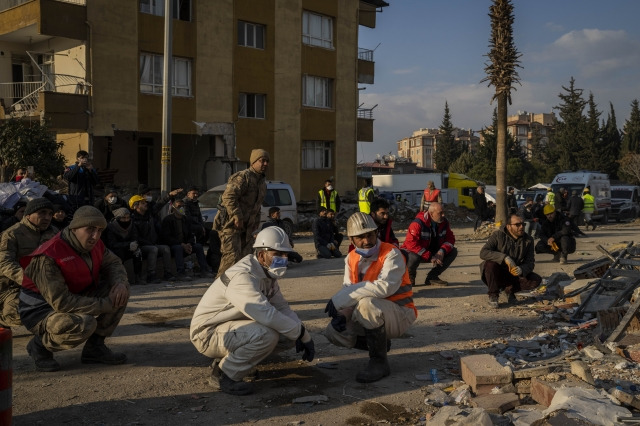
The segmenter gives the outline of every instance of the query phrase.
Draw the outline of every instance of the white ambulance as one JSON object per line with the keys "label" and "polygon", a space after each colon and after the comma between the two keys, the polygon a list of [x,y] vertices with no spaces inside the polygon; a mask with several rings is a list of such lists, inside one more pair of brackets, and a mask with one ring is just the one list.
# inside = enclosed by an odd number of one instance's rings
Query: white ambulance
{"label": "white ambulance", "polygon": [[574,172],[564,172],[555,176],[551,183],[551,186],[554,193],[558,192],[560,188],[565,188],[571,197],[572,191],[576,190],[581,196],[585,187],[590,188],[590,194],[594,197],[597,210],[597,214],[591,215],[594,220],[600,219],[604,225],[608,222],[611,211],[611,185],[607,174],[593,171],[578,171]]}

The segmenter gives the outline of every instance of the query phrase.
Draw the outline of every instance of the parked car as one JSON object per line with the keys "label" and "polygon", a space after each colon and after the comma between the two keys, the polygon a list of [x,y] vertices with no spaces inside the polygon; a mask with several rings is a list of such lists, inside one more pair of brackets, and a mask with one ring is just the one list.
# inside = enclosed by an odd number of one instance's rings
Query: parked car
{"label": "parked car", "polygon": [[529,188],[529,189],[519,191],[515,194],[518,207],[520,207],[526,200],[529,196],[534,202],[538,195],[542,195],[543,201],[548,191],[545,189],[533,189]]}
{"label": "parked car", "polygon": [[640,216],[640,186],[624,185],[611,186],[611,210],[610,217],[616,220],[616,222],[620,222],[624,220],[633,220]]}
{"label": "parked car", "polygon": [[[290,224],[293,231],[298,222],[296,198],[290,185],[284,182],[278,181],[267,181],[267,190],[261,210],[261,223],[265,222],[268,218],[268,211],[270,207],[276,206],[280,208],[281,214],[281,219]],[[212,227],[214,218],[217,213],[217,207],[220,199],[226,187],[226,183],[212,188],[207,191],[199,197],[199,204],[203,218],[207,227]]]}

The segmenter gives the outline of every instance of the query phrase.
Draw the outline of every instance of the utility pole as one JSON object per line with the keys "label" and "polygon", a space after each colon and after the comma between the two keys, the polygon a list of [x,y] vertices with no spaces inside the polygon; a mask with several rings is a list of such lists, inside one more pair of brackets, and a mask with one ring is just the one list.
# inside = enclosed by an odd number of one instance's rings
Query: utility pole
{"label": "utility pole", "polygon": [[173,71],[172,67],[173,63],[172,58],[172,0],[164,0],[164,6],[165,18],[164,35],[163,98],[163,119],[162,140],[161,163],[161,194],[166,195],[171,189],[171,144],[172,128],[171,124],[172,112],[172,87]]}

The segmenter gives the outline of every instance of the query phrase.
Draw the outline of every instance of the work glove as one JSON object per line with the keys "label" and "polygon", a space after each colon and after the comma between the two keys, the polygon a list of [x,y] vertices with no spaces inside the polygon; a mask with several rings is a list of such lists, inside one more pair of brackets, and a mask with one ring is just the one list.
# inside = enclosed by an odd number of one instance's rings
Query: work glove
{"label": "work glove", "polygon": [[346,317],[343,315],[338,314],[338,315],[331,320],[331,324],[334,329],[338,332],[341,333],[345,331],[346,329]]}
{"label": "work glove", "polygon": [[518,276],[522,275],[522,271],[521,267],[517,266],[514,268],[510,268],[509,270],[512,275],[517,277]]}
{"label": "work glove", "polygon": [[551,243],[551,249],[555,252],[559,251],[559,247],[555,241]]}
{"label": "work glove", "polygon": [[336,309],[332,300],[333,299],[330,299],[325,308],[324,312],[328,314],[331,318],[334,318],[338,316],[339,315],[337,309]]}
{"label": "work glove", "polygon": [[139,246],[137,241],[132,241],[129,246],[130,251],[134,252],[138,249],[138,245]]}
{"label": "work glove", "polygon": [[513,268],[517,266],[515,261],[511,258],[508,256],[507,255],[504,259],[504,263],[509,267],[509,269]]}
{"label": "work glove", "polygon": [[313,341],[309,333],[305,329],[304,325],[301,325],[301,333],[295,343],[296,347],[296,353],[303,352],[302,360],[310,362],[314,359],[315,353],[315,346]]}

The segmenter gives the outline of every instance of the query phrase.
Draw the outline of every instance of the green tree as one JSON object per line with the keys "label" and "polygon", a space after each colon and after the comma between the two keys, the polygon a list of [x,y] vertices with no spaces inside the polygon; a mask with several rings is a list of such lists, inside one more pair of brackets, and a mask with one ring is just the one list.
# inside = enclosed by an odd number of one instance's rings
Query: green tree
{"label": "green tree", "polygon": [[596,148],[601,164],[600,170],[609,174],[610,178],[616,179],[618,176],[618,171],[619,165],[618,160],[620,156],[622,142],[620,132],[617,126],[615,112],[612,104],[610,101],[610,110],[602,132],[601,144]]}
{"label": "green tree", "polygon": [[519,83],[519,77],[517,70],[521,54],[516,49],[513,37],[513,24],[514,20],[513,7],[510,0],[493,0],[489,15],[491,22],[490,51],[487,55],[490,61],[485,67],[487,77],[481,81],[486,81],[496,89],[491,101],[497,100],[497,123],[496,132],[497,136],[496,155],[496,187],[497,193],[495,222],[500,223],[506,220],[506,195],[507,161],[506,147],[507,133],[507,102],[511,105],[511,92],[514,83]]}
{"label": "green tree", "polygon": [[34,166],[35,179],[44,184],[50,186],[56,182],[56,178],[61,174],[66,161],[60,151],[63,146],[63,142],[57,142],[53,133],[49,131],[46,125],[42,125],[38,122],[28,122],[13,118],[0,123],[0,181],[5,182],[14,171],[21,167]]}
{"label": "green tree", "polygon": [[603,132],[600,126],[600,117],[602,113],[598,111],[597,106],[594,100],[593,93],[590,92],[587,104],[587,110],[585,134],[585,141],[579,154],[579,161],[582,169],[595,170],[601,170],[601,164],[599,148],[603,145],[602,137]]}
{"label": "green tree", "polygon": [[563,103],[553,108],[558,110],[561,121],[557,123],[553,147],[552,158],[557,158],[556,163],[559,170],[576,170],[584,167],[580,164],[582,148],[587,144],[587,119],[583,116],[583,111],[587,103],[582,97],[583,90],[575,87],[575,81],[572,76],[569,87],[561,86],[566,93],[560,93],[559,96]]}
{"label": "green tree", "polygon": [[623,130],[623,141],[622,145],[624,153],[640,153],[640,111],[638,99],[634,99],[631,104],[630,118],[625,123]]}
{"label": "green tree", "polygon": [[450,166],[448,170],[449,172],[454,173],[468,174],[468,173],[473,167],[475,163],[474,157],[471,153],[467,151],[462,153]]}
{"label": "green tree", "polygon": [[446,101],[443,120],[439,128],[439,133],[437,137],[436,156],[436,166],[437,170],[444,172],[448,171],[450,166],[462,153],[464,149],[461,143],[455,141],[454,128],[452,123],[450,111]]}

